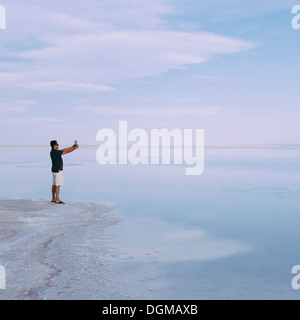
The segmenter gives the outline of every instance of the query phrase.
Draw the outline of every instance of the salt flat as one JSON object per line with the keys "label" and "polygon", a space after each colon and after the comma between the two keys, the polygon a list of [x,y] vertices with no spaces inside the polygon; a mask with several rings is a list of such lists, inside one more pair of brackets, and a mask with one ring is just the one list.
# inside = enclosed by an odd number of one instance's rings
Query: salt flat
{"label": "salt flat", "polygon": [[109,236],[105,234],[104,228],[119,223],[113,213],[113,209],[106,205],[93,203],[72,203],[62,206],[42,201],[20,200],[0,200],[0,264],[6,268],[6,290],[0,290],[0,299],[93,299],[104,299],[110,296],[110,288],[118,284],[112,281],[116,276],[111,259],[112,254],[117,256],[117,250],[113,246]]}

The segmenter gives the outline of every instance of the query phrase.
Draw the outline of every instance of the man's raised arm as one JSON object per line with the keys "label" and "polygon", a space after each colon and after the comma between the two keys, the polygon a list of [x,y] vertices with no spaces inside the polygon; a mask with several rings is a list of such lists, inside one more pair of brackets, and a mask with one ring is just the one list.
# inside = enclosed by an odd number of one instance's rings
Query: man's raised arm
{"label": "man's raised arm", "polygon": [[77,145],[75,145],[69,148],[66,148],[61,151],[63,151],[63,155],[70,153],[74,151],[80,147]]}

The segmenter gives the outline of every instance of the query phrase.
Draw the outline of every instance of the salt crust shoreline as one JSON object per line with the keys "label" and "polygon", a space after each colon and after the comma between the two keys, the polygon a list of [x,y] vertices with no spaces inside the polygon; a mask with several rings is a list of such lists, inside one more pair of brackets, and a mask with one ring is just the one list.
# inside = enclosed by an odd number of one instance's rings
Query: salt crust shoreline
{"label": "salt crust shoreline", "polygon": [[112,279],[117,277],[117,272],[112,265],[111,257],[118,255],[117,249],[115,249],[109,235],[105,234],[104,229],[119,222],[113,213],[114,209],[105,204],[91,203],[70,203],[66,205],[58,205],[45,201],[19,200],[0,200],[0,264],[6,268],[6,290],[0,290],[0,300],[15,299],[105,299],[111,297],[114,286],[120,286],[120,283],[113,283]]}

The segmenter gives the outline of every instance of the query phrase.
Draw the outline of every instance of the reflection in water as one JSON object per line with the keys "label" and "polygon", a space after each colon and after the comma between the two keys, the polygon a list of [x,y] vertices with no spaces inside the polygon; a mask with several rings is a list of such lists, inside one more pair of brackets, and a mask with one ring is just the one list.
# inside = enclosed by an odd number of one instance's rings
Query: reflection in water
{"label": "reflection in water", "polygon": [[[99,166],[96,161],[96,149],[82,149],[77,153],[65,159],[65,185],[62,190],[62,199],[71,202],[84,201],[105,202],[117,208],[116,214],[121,219],[121,223],[108,229],[124,255],[121,269],[133,294],[141,298],[141,283],[151,291],[151,298],[173,299],[228,298],[287,298],[298,299],[297,293],[291,287],[291,268],[299,263],[298,235],[299,213],[299,168],[298,161],[300,150],[277,149],[267,150],[262,149],[240,150],[206,150],[204,175],[193,177],[184,176],[183,167],[174,165],[168,166]],[[50,199],[51,178],[49,154],[49,149],[0,149],[1,161],[1,198]]]}

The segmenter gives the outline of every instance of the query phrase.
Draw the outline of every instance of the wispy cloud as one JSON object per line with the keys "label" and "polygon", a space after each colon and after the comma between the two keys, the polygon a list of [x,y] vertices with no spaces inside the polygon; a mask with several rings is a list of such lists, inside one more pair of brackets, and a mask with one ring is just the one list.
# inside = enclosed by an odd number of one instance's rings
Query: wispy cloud
{"label": "wispy cloud", "polygon": [[[255,250],[252,246],[237,240],[216,237],[209,234],[205,230],[197,229],[181,228],[177,226],[153,219],[149,219],[143,220],[138,219],[131,221],[131,225],[126,225],[126,230],[130,231],[133,226],[139,225],[139,230],[138,234],[140,241],[136,242],[130,237],[126,237],[126,247],[130,249],[128,253],[138,259],[144,259],[145,252],[150,252],[157,251],[159,261],[164,262],[193,261],[212,261],[228,257],[239,254],[244,254]],[[134,230],[133,234],[137,234],[137,230]],[[155,238],[153,238],[153,233],[155,229]],[[148,246],[151,242],[151,247]]]}
{"label": "wispy cloud", "polygon": [[40,82],[34,82],[25,84],[24,87],[28,89],[35,90],[49,91],[62,92],[76,92],[80,91],[89,92],[104,92],[113,91],[114,87],[97,85],[89,83],[82,83],[63,81],[42,81]]}
{"label": "wispy cloud", "polygon": [[25,100],[18,100],[14,101],[0,101],[0,110],[1,114],[23,113],[24,113],[30,109],[30,108],[38,103],[37,101]]}
{"label": "wispy cloud", "polygon": [[141,116],[165,117],[176,116],[181,116],[179,117],[188,116],[215,116],[220,114],[220,108],[164,108],[166,109],[158,108],[160,109],[155,108],[151,109],[147,108],[128,108],[106,107],[94,107],[87,105],[80,105],[72,108],[73,110],[96,113],[96,114],[111,115]]}
{"label": "wispy cloud", "polygon": [[58,123],[58,124],[63,123],[63,120],[59,119],[60,118],[44,117],[25,117],[19,118],[17,117],[8,116],[0,118],[0,122],[2,123],[9,124],[15,124],[13,125],[22,124],[41,124],[45,123],[49,124]]}
{"label": "wispy cloud", "polygon": [[34,70],[33,75],[43,76],[45,80],[59,79],[70,82],[74,77],[88,83],[110,83],[122,80],[144,77],[154,76],[172,69],[181,69],[191,64],[200,64],[211,60],[214,56],[238,52],[253,48],[253,44],[248,42],[229,38],[207,33],[188,33],[172,31],[115,31],[102,33],[71,36],[59,36],[51,39],[47,47],[35,50],[28,50],[17,53],[17,58],[28,59],[27,65],[31,65]]}
{"label": "wispy cloud", "polygon": [[[109,122],[117,121],[119,115],[137,117],[141,125],[147,125],[148,118],[160,117],[162,121],[170,121],[189,123],[203,121],[217,121],[227,106],[217,99],[220,95],[221,77],[215,90],[203,82],[212,82],[217,80],[209,75],[218,74],[219,70],[210,70],[211,64],[202,65],[224,55],[246,52],[257,46],[253,41],[247,41],[226,35],[226,30],[220,35],[214,32],[200,32],[201,28],[191,29],[180,28],[175,21],[181,14],[176,0],[154,0],[150,1],[132,0],[91,0],[87,2],[68,0],[45,0],[41,1],[31,0],[18,1],[10,0],[6,5],[9,23],[7,30],[1,34],[0,60],[0,88],[3,104],[0,110],[2,116],[1,123],[3,132],[9,131],[13,123],[20,124],[19,130],[29,132],[31,122],[37,126],[40,120],[45,131],[53,132],[52,125],[56,123],[55,114],[75,125],[84,122],[91,131],[96,130],[102,115],[108,115]],[[80,112],[70,114],[69,104],[80,99],[87,99],[91,102]],[[197,9],[197,1],[192,0],[185,4],[187,11]],[[57,128],[61,124],[61,135],[69,135],[63,123],[57,123]],[[7,102],[16,96],[19,103],[13,105]],[[94,136],[94,132],[81,132],[89,139]],[[31,100],[40,100],[38,105],[23,103]],[[197,82],[192,80],[193,75],[202,73]],[[182,101],[183,97],[193,99],[195,101]],[[33,132],[32,138],[38,139]]]}
{"label": "wispy cloud", "polygon": [[197,80],[208,83],[212,83],[216,81],[217,77],[216,76],[208,75],[195,75],[191,77],[192,79]]}
{"label": "wispy cloud", "polygon": [[[8,57],[1,65],[0,83],[5,87],[16,86],[25,90],[33,90],[65,92],[81,91],[86,92],[109,91],[120,81],[156,76],[174,69],[184,69],[190,65],[205,63],[218,55],[229,54],[248,50],[254,47],[254,43],[217,35],[212,33],[175,31],[163,23],[166,15],[173,12],[173,0],[154,0],[150,2],[135,0],[122,1],[118,0],[103,1],[89,0],[89,7],[84,3],[50,1],[45,0],[41,6],[32,1],[12,6],[11,10],[15,13],[11,23],[13,27],[4,35],[3,41],[4,45],[0,50],[3,57]],[[21,41],[16,45],[12,45],[11,38]],[[28,3],[32,4],[29,9]]]}
{"label": "wispy cloud", "polygon": [[207,18],[213,21],[227,21],[236,19],[240,19],[250,17],[259,16],[280,10],[285,9],[289,9],[295,4],[295,0],[257,0],[245,1],[241,2],[240,0],[200,0],[202,1],[194,0],[189,0],[187,5],[180,0],[174,0],[173,4],[177,8],[175,9],[179,14],[186,13],[190,13],[192,7],[194,14],[195,12],[200,19]]}
{"label": "wispy cloud", "polygon": [[47,47],[33,50],[24,50],[14,53],[15,57],[27,62],[10,63],[8,70],[1,73],[0,78],[5,86],[18,85],[28,90],[63,91],[108,91],[112,90],[111,84],[124,80],[155,76],[173,69],[185,69],[188,65],[205,63],[215,56],[248,50],[254,46],[250,43],[207,33],[187,33],[171,31],[118,31],[114,32],[104,32],[97,34],[91,34],[71,36],[59,36],[50,39]]}

